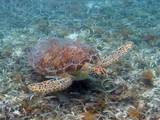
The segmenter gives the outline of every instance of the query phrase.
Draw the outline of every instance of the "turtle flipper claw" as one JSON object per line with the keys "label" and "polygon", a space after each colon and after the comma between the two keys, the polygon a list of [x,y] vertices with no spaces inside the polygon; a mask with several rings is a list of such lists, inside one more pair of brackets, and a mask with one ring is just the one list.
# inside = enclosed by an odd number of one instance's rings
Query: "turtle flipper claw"
{"label": "turtle flipper claw", "polygon": [[29,90],[33,91],[34,92],[47,93],[59,91],[67,88],[71,85],[73,80],[71,79],[73,78],[67,77],[62,78],[64,77],[59,77],[57,78],[52,79],[45,81],[44,81],[40,83],[35,83],[28,85]]}

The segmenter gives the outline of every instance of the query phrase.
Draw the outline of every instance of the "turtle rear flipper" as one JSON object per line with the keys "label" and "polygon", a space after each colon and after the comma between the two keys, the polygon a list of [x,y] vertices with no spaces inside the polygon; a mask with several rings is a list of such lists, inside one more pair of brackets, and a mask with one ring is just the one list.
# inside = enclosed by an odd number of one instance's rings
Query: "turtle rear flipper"
{"label": "turtle rear flipper", "polygon": [[71,85],[73,80],[71,79],[73,78],[67,77],[59,77],[52,79],[45,81],[44,81],[40,83],[35,83],[28,85],[29,90],[33,91],[34,92],[47,93],[59,91],[67,88]]}
{"label": "turtle rear flipper", "polygon": [[122,46],[113,51],[112,51],[111,55],[106,56],[102,59],[102,63],[101,63],[103,67],[105,67],[116,62],[117,61],[127,53],[130,49],[132,45],[132,42],[128,42],[126,43]]}

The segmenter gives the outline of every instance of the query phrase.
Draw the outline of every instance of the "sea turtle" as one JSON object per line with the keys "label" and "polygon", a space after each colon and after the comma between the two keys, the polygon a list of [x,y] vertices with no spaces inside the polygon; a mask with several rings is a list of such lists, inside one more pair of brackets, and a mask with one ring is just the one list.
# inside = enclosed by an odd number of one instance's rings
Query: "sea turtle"
{"label": "sea turtle", "polygon": [[38,83],[29,84],[28,87],[31,91],[45,93],[54,92],[62,90],[69,87],[72,84],[73,80],[81,80],[87,78],[98,80],[99,79],[104,79],[106,76],[106,67],[111,64],[117,61],[128,52],[128,51],[131,47],[132,43],[130,42],[125,43],[124,45],[118,48],[111,53],[111,55],[108,55],[104,56],[101,60],[99,57],[93,49],[87,45],[83,43],[54,38],[52,39],[48,39],[41,41],[40,41],[35,45],[30,54],[29,60],[31,65],[35,71],[39,72],[39,73],[47,76],[51,76],[53,77],[49,80]]}

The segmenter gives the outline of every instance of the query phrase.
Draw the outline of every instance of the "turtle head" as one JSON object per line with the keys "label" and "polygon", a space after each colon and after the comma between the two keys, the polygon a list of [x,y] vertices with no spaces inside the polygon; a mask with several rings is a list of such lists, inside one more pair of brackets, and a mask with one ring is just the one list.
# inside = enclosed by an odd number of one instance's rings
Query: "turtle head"
{"label": "turtle head", "polygon": [[90,79],[97,80],[101,80],[106,78],[106,69],[102,67],[93,67],[89,69],[89,75]]}

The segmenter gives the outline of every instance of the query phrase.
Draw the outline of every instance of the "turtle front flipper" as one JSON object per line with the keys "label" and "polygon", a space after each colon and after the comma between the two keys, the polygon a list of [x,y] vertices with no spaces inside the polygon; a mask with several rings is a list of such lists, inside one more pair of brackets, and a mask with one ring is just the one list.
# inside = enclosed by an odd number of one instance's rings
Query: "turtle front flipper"
{"label": "turtle front flipper", "polygon": [[67,88],[71,85],[73,80],[71,79],[73,78],[67,77],[59,77],[52,79],[39,83],[35,83],[28,85],[29,90],[30,90],[34,92],[47,93],[59,91]]}
{"label": "turtle front flipper", "polygon": [[116,62],[117,61],[127,53],[130,49],[132,45],[132,42],[128,42],[126,43],[122,46],[113,51],[112,51],[111,55],[106,56],[102,59],[102,63],[101,63],[103,67],[105,67]]}

